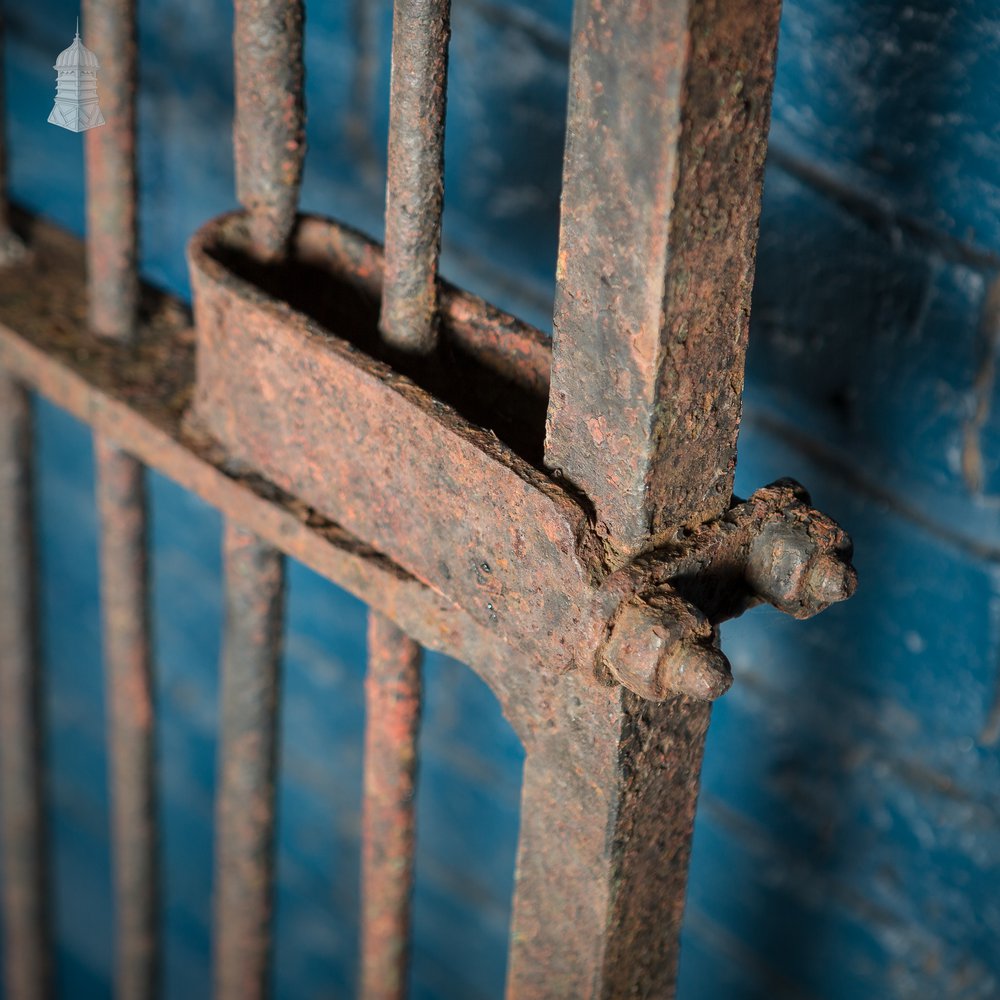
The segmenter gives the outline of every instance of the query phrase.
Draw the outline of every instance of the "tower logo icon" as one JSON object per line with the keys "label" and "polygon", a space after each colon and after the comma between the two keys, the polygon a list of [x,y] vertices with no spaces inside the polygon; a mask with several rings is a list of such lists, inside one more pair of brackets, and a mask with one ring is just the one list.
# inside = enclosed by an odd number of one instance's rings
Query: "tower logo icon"
{"label": "tower logo icon", "polygon": [[48,118],[48,122],[75,132],[81,132],[105,123],[98,101],[97,86],[98,59],[94,53],[83,45],[79,32],[79,20],[77,20],[77,29],[73,43],[60,53],[53,68],[57,71],[57,92],[53,108]]}

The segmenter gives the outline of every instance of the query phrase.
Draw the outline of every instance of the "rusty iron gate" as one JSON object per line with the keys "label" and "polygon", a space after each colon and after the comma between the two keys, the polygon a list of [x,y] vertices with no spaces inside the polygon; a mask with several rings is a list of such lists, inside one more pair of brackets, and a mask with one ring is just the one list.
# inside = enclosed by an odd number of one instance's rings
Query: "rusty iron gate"
{"label": "rusty iron gate", "polygon": [[801,619],[852,593],[851,541],[791,480],[773,484],[740,501],[732,490],[780,0],[577,0],[574,16],[553,339],[438,278],[449,0],[395,0],[385,247],[331,220],[296,213],[304,143],[302,0],[235,0],[236,192],[245,210],[208,221],[189,243],[194,310],[141,284],[136,271],[135,0],[84,0],[83,25],[98,57],[105,126],[86,133],[87,233],[85,244],[8,206],[0,169],[0,737],[7,996],[18,1000],[50,993],[50,937],[32,525],[32,392],[45,396],[90,425],[95,438],[101,537],[101,584],[112,778],[118,997],[153,998],[159,984],[157,819],[144,468],[155,467],[224,514],[225,602],[214,928],[216,996],[238,1000],[267,994],[284,557],[298,559],[370,605],[363,814],[361,995],[372,1000],[405,993],[422,646],[460,658],[489,683],[526,749],[507,989],[509,998],[672,996],[701,757],[712,703],[732,682],[717,625],[764,600]]}

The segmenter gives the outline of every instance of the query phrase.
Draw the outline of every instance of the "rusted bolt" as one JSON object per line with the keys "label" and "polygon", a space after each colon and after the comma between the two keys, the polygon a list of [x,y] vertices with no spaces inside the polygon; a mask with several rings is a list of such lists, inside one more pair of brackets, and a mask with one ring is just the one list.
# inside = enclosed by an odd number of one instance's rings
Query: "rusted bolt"
{"label": "rusted bolt", "polygon": [[603,662],[612,675],[627,688],[642,697],[657,701],[681,694],[703,700],[714,700],[726,692],[733,682],[728,660],[714,643],[714,630],[704,615],[695,607],[671,591],[665,589],[650,597],[630,599],[619,611],[603,651]]}
{"label": "rusted bolt", "polygon": [[849,536],[831,519],[804,505],[788,511],[780,518],[765,525],[751,544],[746,571],[747,582],[754,592],[782,611],[799,619],[811,617],[835,602],[845,600],[853,594],[857,584],[856,572],[851,564],[852,546]]}

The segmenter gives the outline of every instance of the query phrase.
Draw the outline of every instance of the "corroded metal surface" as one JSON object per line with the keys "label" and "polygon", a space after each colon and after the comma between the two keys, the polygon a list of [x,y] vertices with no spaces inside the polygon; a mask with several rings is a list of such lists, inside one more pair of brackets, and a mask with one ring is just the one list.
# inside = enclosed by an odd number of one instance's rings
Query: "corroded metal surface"
{"label": "corroded metal surface", "polygon": [[[386,242],[377,345],[398,358],[431,356],[439,342],[438,269],[443,195],[443,152],[450,0],[394,0],[390,96],[390,120],[386,198]],[[410,902],[413,888],[417,743],[422,705],[420,646],[390,620],[374,610],[369,613],[362,838],[361,995],[368,1000],[401,1000],[406,994],[411,937]],[[435,358],[424,369],[440,377]]]}
{"label": "corroded metal surface", "polygon": [[487,671],[492,644],[487,634],[462,611],[342,529],[257,475],[233,473],[217,444],[183,430],[183,414],[192,391],[194,357],[189,318],[180,302],[160,296],[148,297],[135,350],[95,337],[87,330],[81,292],[84,284],[82,247],[78,241],[47,224],[23,220],[34,250],[35,266],[0,275],[0,364],[77,418],[235,520],[325,578],[337,582],[361,600],[403,625],[420,643]]}
{"label": "corroded metal surface", "polygon": [[[548,649],[515,657],[498,637],[494,623],[421,579],[370,537],[358,537],[240,461],[183,419],[193,389],[193,347],[182,312],[167,300],[153,298],[135,350],[96,340],[85,331],[73,295],[81,280],[78,249],[63,237],[37,225],[34,233],[47,275],[59,274],[54,295],[29,279],[0,281],[0,363],[239,521],[384,612],[421,643],[466,660],[490,683],[527,748],[524,821],[512,942],[510,992],[517,996],[595,995],[628,995],[637,976],[668,993],[672,981],[701,743],[708,715],[704,702],[682,696],[652,704],[586,670],[566,673]],[[693,517],[656,541],[654,550],[614,572],[600,566],[598,580],[585,582],[600,595],[589,628],[607,627],[626,602],[674,595],[698,608],[712,624],[763,599],[746,580],[763,572],[755,585],[794,612],[811,611],[813,598],[828,596],[826,554],[847,560],[846,540],[791,486],[778,484],[713,518]],[[447,296],[441,336],[483,358],[521,389],[545,384],[546,348],[514,323],[509,355],[488,310],[456,292]],[[441,449],[443,469],[449,470],[454,446],[469,438],[459,413],[347,343],[331,350],[374,382],[394,389],[409,406],[398,419],[412,422],[414,409],[439,415],[429,441]],[[307,257],[337,256],[360,295],[338,295],[338,301],[376,301],[381,272],[377,249],[337,227],[303,225]],[[473,433],[483,477],[516,465],[557,509],[578,510],[577,501],[514,449]],[[296,311],[274,300],[264,283],[239,278],[241,295],[278,330],[301,329]],[[421,535],[430,552],[450,526],[446,508],[438,503]],[[375,318],[348,313],[344,329],[357,343],[374,343]],[[506,524],[511,514],[495,501],[475,512],[485,527],[494,516]],[[541,638],[528,616],[519,649]],[[307,325],[307,333],[331,349],[328,330]],[[841,596],[847,595],[852,577],[842,570]],[[350,450],[340,450],[335,462],[352,462]],[[779,568],[779,580],[768,577],[768,565]],[[334,406],[327,385],[319,398]],[[595,530],[583,516],[583,531]]]}
{"label": "corroded metal surface", "polygon": [[[593,650],[599,637],[584,614],[593,568],[577,543],[587,541],[585,514],[562,490],[487,431],[476,426],[398,372],[286,306],[221,263],[228,243],[216,236],[218,228],[237,239],[241,218],[230,216],[196,236],[190,251],[199,341],[194,411],[198,424],[220,441],[233,459],[256,470],[357,535],[448,596],[505,639],[545,642],[567,665],[586,643]],[[327,224],[302,222],[297,239],[325,241]],[[329,321],[350,334],[352,318],[333,314]],[[555,618],[568,631],[564,637],[549,636]],[[577,638],[572,617],[591,635]]]}
{"label": "corroded metal surface", "polygon": [[224,536],[226,615],[223,641],[219,789],[217,800],[214,968],[215,994],[221,1000],[249,1000],[267,996],[270,958],[279,685],[284,593],[284,560],[279,552],[248,531],[227,520]]}
{"label": "corroded metal surface", "polygon": [[[249,469],[234,469],[219,446],[182,423],[193,389],[193,343],[182,307],[163,297],[151,297],[142,333],[134,350],[88,335],[77,299],[82,280],[80,245],[47,226],[31,226],[38,262],[0,276],[0,363],[148,463],[152,464],[244,523],[250,515],[272,541],[312,566],[305,538],[276,515],[260,513],[264,506],[235,498],[251,494],[297,515],[295,520],[321,526],[344,547],[375,564],[373,548]],[[790,503],[807,522],[820,518],[791,487],[758,492],[748,506],[738,505],[721,518],[698,525],[680,526],[670,544],[605,579],[602,589],[628,595],[647,584],[654,589],[671,582],[689,599],[705,603],[709,620],[720,621],[753,603],[753,595],[739,587],[738,568],[746,563],[752,536],[763,528],[767,517],[783,518]],[[713,563],[728,574],[717,587],[694,588],[695,581],[721,579],[704,570]],[[438,515],[425,531],[428,543],[447,526]],[[713,611],[707,604],[714,589],[719,595],[732,594]],[[824,528],[834,551],[849,556],[835,534]],[[414,574],[382,556],[381,564],[406,577]],[[36,273],[58,276],[58,282],[44,288]],[[516,352],[509,364],[523,367],[525,355]],[[465,334],[472,344],[475,325],[470,323]],[[494,623],[484,621],[484,633],[489,635]],[[487,353],[498,346],[487,338]]]}
{"label": "corroded metal surface", "polygon": [[609,673],[632,691],[647,699],[660,701],[678,693],[709,702],[726,693],[733,681],[728,660],[717,647],[717,635],[708,618],[694,605],[665,588],[663,592],[624,602],[612,622],[608,639],[601,653]]}
{"label": "corroded metal surface", "polygon": [[159,984],[159,898],[155,742],[155,704],[148,583],[148,533],[144,466],[103,436],[95,437],[99,518],[101,524],[100,549],[103,644],[108,707],[112,800],[116,918],[116,995],[125,998],[145,998],[157,995]]}
{"label": "corroded metal surface", "polygon": [[5,995],[12,1000],[43,1000],[51,994],[51,948],[49,915],[47,839],[44,812],[44,763],[41,709],[41,666],[37,642],[37,594],[32,495],[32,417],[29,391],[0,368],[0,807],[2,850]]}
{"label": "corroded metal surface", "polygon": [[135,0],[84,0],[81,12],[86,41],[99,60],[101,106],[106,124],[85,132],[89,316],[92,329],[108,337],[128,338],[134,330],[139,291],[137,268],[138,247],[136,153],[136,74],[137,70]]}
{"label": "corroded metal surface", "polygon": [[[84,273],[82,245],[51,225],[24,219],[35,262],[0,274],[0,364],[76,417],[223,512],[324,577],[340,584],[360,599],[399,622],[424,645],[477,666],[488,651],[487,633],[463,612],[340,527],[256,474],[233,472],[220,448],[213,442],[184,428],[182,420],[193,390],[194,346],[189,317],[181,303],[163,296],[149,294],[135,350],[94,336],[87,329],[83,302]],[[502,344],[489,343],[489,351],[502,350]]]}
{"label": "corroded metal surface", "polygon": [[529,726],[520,731],[527,751],[522,790],[521,823],[507,988],[510,1000],[526,998],[671,996],[676,972],[676,940],[680,932],[690,841],[703,745],[709,719],[709,704],[681,697],[662,702],[646,702],[624,689],[584,686],[577,675],[541,678],[533,688],[518,671],[517,692],[532,705]]}
{"label": "corroded metal surface", "polygon": [[278,257],[282,253],[294,223],[305,152],[302,38],[304,11],[302,0],[239,0],[235,5],[234,53],[236,108],[234,127],[234,148],[238,199],[251,214],[255,249],[264,257]]}
{"label": "corroded metal surface", "polygon": [[362,923],[361,996],[367,1000],[399,1000],[406,995],[407,963],[410,947],[410,899],[412,891],[415,824],[415,787],[417,764],[417,743],[421,706],[421,651],[418,645],[381,613],[369,613],[368,634],[368,672],[365,684],[366,710],[362,836]]}
{"label": "corroded metal surface", "polygon": [[[548,670],[599,669],[601,647],[623,603],[648,595],[680,574],[717,582],[720,572],[734,592],[728,606],[713,600],[716,584],[701,588],[697,598],[705,604],[688,617],[693,640],[711,643],[700,623],[706,618],[713,626],[752,604],[745,576],[750,539],[736,513],[700,523],[697,511],[656,549],[654,557],[637,559],[613,574],[601,560],[602,542],[578,500],[498,438],[463,417],[457,409],[361,349],[378,350],[365,327],[365,318],[301,299],[293,309],[275,295],[324,267],[323,254],[345,236],[333,225],[311,217],[301,221],[290,261],[280,274],[248,269],[238,255],[246,224],[240,216],[228,216],[203,228],[190,248],[198,334],[198,368],[193,412],[196,426],[215,437],[238,466],[259,471],[400,564]],[[336,253],[325,263],[331,285],[342,284],[344,301],[360,300],[378,263],[374,247],[356,267],[365,279],[358,285]],[[626,655],[643,652],[632,642],[615,646]],[[620,680],[636,675],[628,667],[613,672]],[[718,694],[725,686],[710,680],[704,689]]]}
{"label": "corroded metal surface", "polygon": [[386,341],[407,352],[425,354],[433,350],[437,337],[437,267],[440,248],[443,193],[443,156],[448,46],[450,31],[450,0],[394,0],[386,210],[385,259],[386,279],[379,326]]}
{"label": "corroded metal surface", "polygon": [[[718,0],[623,4],[583,0],[575,6],[545,464],[587,497],[608,568],[636,572],[635,555],[663,544],[684,547],[692,528],[716,553],[693,546],[687,573],[679,549],[655,559],[665,577],[657,587],[654,574],[620,606],[603,653],[609,672],[656,703],[626,693],[606,722],[618,741],[598,752],[569,725],[545,751],[528,748],[508,996],[672,997],[701,760],[711,697],[729,685],[705,625],[726,616],[723,603],[747,600],[746,567],[767,564],[768,545],[752,557],[733,544],[726,520],[731,501],[751,287],[780,0],[742,6]],[[759,588],[778,596],[783,588],[757,579]],[[576,881],[590,886],[585,894],[566,889]]]}
{"label": "corroded metal surface", "polygon": [[732,489],[760,201],[781,0],[741,5],[718,0],[613,4],[583,0],[575,8],[554,333],[554,354],[545,461],[590,497],[611,561],[618,565],[656,536],[694,515],[712,516],[726,509]]}

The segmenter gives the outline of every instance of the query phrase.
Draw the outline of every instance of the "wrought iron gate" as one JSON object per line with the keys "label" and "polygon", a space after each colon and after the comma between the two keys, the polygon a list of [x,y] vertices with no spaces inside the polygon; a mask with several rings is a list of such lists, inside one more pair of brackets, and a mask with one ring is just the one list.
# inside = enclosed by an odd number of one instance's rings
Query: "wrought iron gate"
{"label": "wrought iron gate", "polygon": [[791,481],[779,481],[742,502],[731,495],[780,0],[576,0],[553,339],[438,279],[449,0],[395,0],[385,248],[333,221],[296,214],[304,146],[302,0],[236,0],[236,153],[239,212],[207,222],[189,244],[195,322],[182,304],[141,284],[136,273],[135,0],[84,0],[84,32],[98,56],[105,126],[87,133],[87,243],[8,208],[0,173],[0,753],[8,996],[20,1000],[49,992],[49,938],[32,539],[31,392],[43,394],[93,427],[98,467],[105,658],[109,691],[119,996],[154,997],[158,985],[156,803],[144,468],[156,468],[224,513],[226,614],[216,842],[215,976],[217,996],[242,1000],[267,993],[284,556],[299,560],[370,604],[363,836],[362,993],[368,999],[403,995],[408,941],[421,645],[461,658],[490,684],[527,750],[507,990],[510,998],[671,996],[702,750],[712,702],[732,681],[716,626],[762,601],[804,618],[853,592],[850,539]]}

